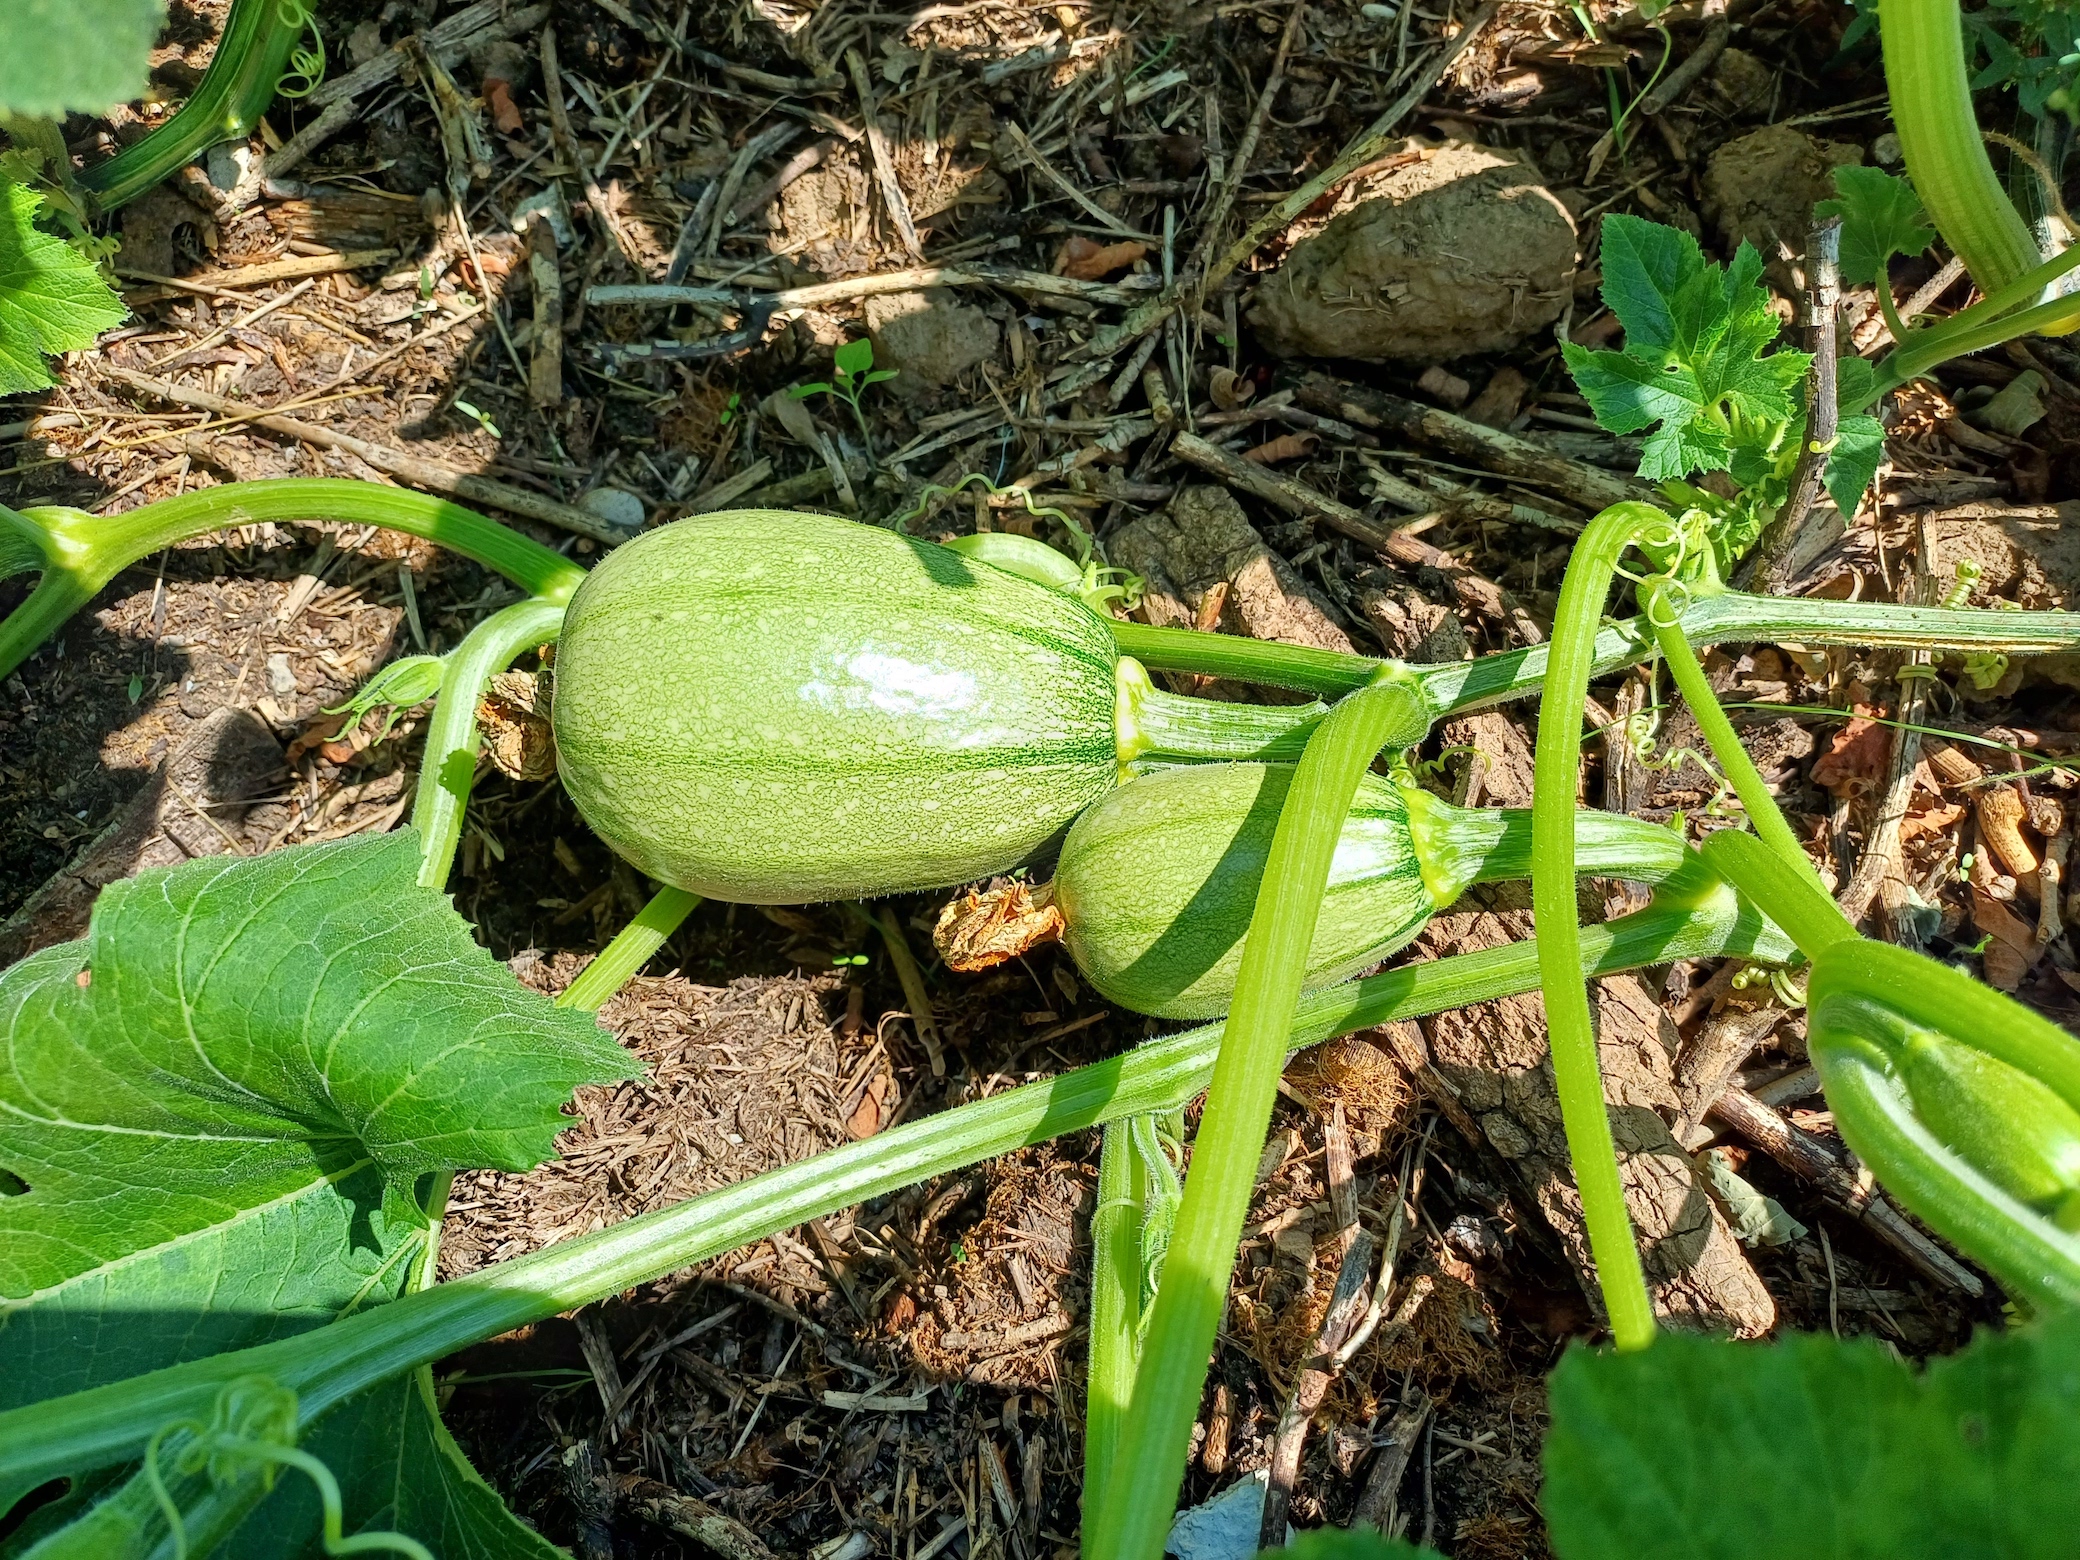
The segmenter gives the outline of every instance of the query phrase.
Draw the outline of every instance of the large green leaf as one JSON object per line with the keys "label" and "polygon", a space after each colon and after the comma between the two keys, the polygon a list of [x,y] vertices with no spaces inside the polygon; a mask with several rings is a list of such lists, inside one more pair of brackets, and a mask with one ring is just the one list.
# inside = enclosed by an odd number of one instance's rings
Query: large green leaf
{"label": "large green leaf", "polygon": [[[42,198],[21,185],[0,181],[0,396],[49,387],[53,382],[44,361],[45,354],[91,348],[100,332],[113,327],[126,316],[123,305],[93,265],[63,241],[34,226]],[[0,0],[0,75],[5,73],[9,8],[23,0]]]}
{"label": "large green leaf", "polygon": [[29,1190],[0,1200],[0,1406],[12,1406],[297,1331],[397,1294],[419,1224],[409,1187],[421,1173],[474,1166],[527,1169],[547,1156],[573,1087],[630,1075],[629,1057],[584,1014],[559,1009],[521,986],[474,941],[443,895],[417,886],[417,837],[403,834],[288,850],[258,859],[216,858],[111,886],[100,897],[87,940],[47,950],[0,974],[0,1164]]}
{"label": "large green leaf", "polygon": [[56,118],[69,111],[100,112],[136,96],[146,83],[150,51],[165,17],[165,0],[5,0],[0,5],[0,113]]}
{"label": "large green leaf", "polygon": [[1556,1552],[1567,1560],[1986,1560],[2049,1560],[2074,1553],[2073,1494],[2080,1476],[2080,1316],[2064,1315],[2015,1333],[1982,1336],[1963,1352],[1916,1372],[1873,1341],[1798,1334],[1770,1346],[1732,1344],[1668,1333],[1643,1352],[1624,1356],[1574,1349],[1552,1376],[1543,1502]]}

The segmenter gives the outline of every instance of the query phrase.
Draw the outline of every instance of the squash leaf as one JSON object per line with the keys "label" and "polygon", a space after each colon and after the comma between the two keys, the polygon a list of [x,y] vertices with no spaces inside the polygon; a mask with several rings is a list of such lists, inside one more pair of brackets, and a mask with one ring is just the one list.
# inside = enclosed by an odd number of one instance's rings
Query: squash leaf
{"label": "squash leaf", "polygon": [[1818,203],[1815,215],[1841,217],[1839,271],[1843,280],[1852,285],[1873,285],[1886,277],[1889,260],[1895,255],[1917,255],[1935,241],[1936,236],[1918,197],[1907,180],[1868,166],[1840,166],[1833,171],[1839,198]]}
{"label": "squash leaf", "polygon": [[[61,239],[40,231],[34,223],[42,202],[35,192],[19,184],[0,183],[0,396],[50,387],[53,382],[43,356],[93,346],[99,333],[120,323],[127,311],[93,265]],[[7,22],[0,20],[0,62],[8,57]],[[0,2],[2,16],[18,0]]]}
{"label": "squash leaf", "polygon": [[150,53],[166,14],[165,0],[6,0],[0,7],[0,113],[57,119],[69,111],[99,113],[136,96],[146,84]]}
{"label": "squash leaf", "polygon": [[28,1188],[0,1199],[0,1407],[11,1407],[302,1330],[397,1293],[424,1225],[412,1184],[423,1173],[479,1166],[525,1170],[547,1157],[573,1087],[630,1076],[630,1059],[592,1020],[527,991],[475,941],[443,895],[417,886],[417,836],[410,833],[192,863],[106,888],[84,941],[43,950],[0,975],[0,1166]]}
{"label": "squash leaf", "polygon": [[1781,329],[1761,281],[1763,264],[1753,246],[1743,243],[1730,268],[1707,261],[1689,233],[1618,213],[1606,218],[1602,226],[1603,297],[1626,330],[1622,351],[1592,350],[1564,343],[1565,361],[1600,424],[1617,434],[1654,429],[1645,442],[1639,473],[1650,480],[1680,480],[1695,472],[1729,469],[1740,447],[1767,446],[1799,411],[1795,394],[1809,367],[1810,355],[1791,349],[1770,351]]}
{"label": "squash leaf", "polygon": [[1967,1555],[2049,1560],[2072,1553],[2071,1493],[2080,1478],[2080,1315],[2064,1314],[2015,1333],[1981,1335],[1965,1350],[1917,1372],[1873,1340],[1797,1334],[1765,1347],[1666,1332],[1648,1349],[1627,1356],[1572,1349],[1552,1377],[1543,1503],[1555,1552],[1565,1560],[1948,1560]]}

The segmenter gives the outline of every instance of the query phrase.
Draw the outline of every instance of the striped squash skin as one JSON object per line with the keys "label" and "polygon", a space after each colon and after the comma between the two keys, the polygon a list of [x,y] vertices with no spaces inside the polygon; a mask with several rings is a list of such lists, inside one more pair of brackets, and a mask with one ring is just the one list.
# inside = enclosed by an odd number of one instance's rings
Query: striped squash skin
{"label": "striped squash skin", "polygon": [[[1112,1002],[1159,1018],[1204,1019],[1227,1011],[1280,809],[1293,771],[1290,766],[1238,762],[1158,770],[1119,787],[1079,818],[1066,839],[1052,887],[1065,923],[1064,942],[1091,985]],[[1375,963],[1411,940],[1440,906],[1425,882],[1405,806],[1392,783],[1368,773],[1360,786],[1336,849],[1305,978],[1308,989],[1329,985]]]}
{"label": "striped squash skin", "polygon": [[1012,868],[1113,785],[1115,644],[1103,621],[1081,602],[935,545],[830,516],[754,510],[691,518],[652,531],[605,557],[576,592],[557,652],[552,716],[561,779],[582,816],[616,852],[656,879],[714,899],[774,904],[868,897],[960,883]]}

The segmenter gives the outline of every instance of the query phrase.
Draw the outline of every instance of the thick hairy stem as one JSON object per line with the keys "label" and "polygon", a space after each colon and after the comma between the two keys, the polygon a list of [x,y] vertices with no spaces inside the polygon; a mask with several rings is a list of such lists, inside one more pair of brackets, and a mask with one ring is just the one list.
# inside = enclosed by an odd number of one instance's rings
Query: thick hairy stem
{"label": "thick hairy stem", "polygon": [[1099,1525],[1108,1479],[1131,1398],[1140,1349],[1141,1230],[1144,1213],[1144,1178],[1127,1120],[1107,1122],[1103,1132],[1096,1207],[1092,1217],[1093,1258],[1082,1519],[1086,1531]]}
{"label": "thick hairy stem", "polygon": [[658,889],[643,909],[609,943],[557,1000],[557,1005],[595,1013],[655,955],[701,901],[701,896],[667,885]]}
{"label": "thick hairy stem", "polygon": [[1591,674],[1596,627],[1620,556],[1644,530],[1669,525],[1667,517],[1650,505],[1627,503],[1609,507],[1590,522],[1571,553],[1555,617],[1548,674],[1541,702],[1534,780],[1532,894],[1556,1088],[1596,1270],[1618,1348],[1641,1349],[1654,1339],[1655,1322],[1628,1213],[1604,1096],[1588,994],[1581,976],[1580,932],[1576,902],[1574,817],[1579,781],[1582,707]]}
{"label": "thick hairy stem", "polygon": [[[2080,614],[2056,611],[2025,613],[1761,596],[1725,591],[1691,599],[1678,619],[1685,639],[1694,646],[1787,639],[1807,643],[1919,649],[1997,649],[2021,655],[2080,648]],[[1395,664],[1375,658],[1257,641],[1237,636],[1116,621],[1110,625],[1121,649],[1151,668],[1214,675],[1336,697],[1363,686],[1381,666]],[[1550,663],[1550,644],[1453,663],[1407,667],[1439,714],[1455,713],[1535,693],[1545,684]],[[1642,618],[1604,625],[1595,636],[1592,676],[1636,664],[1656,651],[1653,632]]]}
{"label": "thick hairy stem", "polygon": [[[628,1222],[462,1278],[287,1340],[225,1354],[0,1413],[0,1511],[46,1480],[136,1459],[154,1428],[172,1419],[207,1416],[218,1388],[241,1375],[266,1374],[297,1393],[304,1425],[360,1391],[488,1337],[559,1314],[833,1211],[1028,1145],[1135,1114],[1179,1108],[1204,1087],[1225,1030],[1218,1023],[1145,1044],[1122,1056],[915,1122]],[[1295,1016],[1290,1043],[1300,1047],[1340,1034],[1532,989],[1538,978],[1535,948],[1526,943],[1421,964],[1307,996]],[[1791,945],[1723,888],[1690,904],[1660,904],[1582,934],[1585,973],[1609,973],[1672,960],[1738,954],[1775,962],[1792,955]]]}
{"label": "thick hairy stem", "polygon": [[507,606],[472,629],[447,660],[433,718],[430,723],[412,813],[412,824],[420,834],[422,861],[419,883],[432,889],[445,886],[459,844],[481,741],[475,711],[492,678],[528,648],[553,642],[559,637],[566,609],[562,603],[533,599]]}
{"label": "thick hairy stem", "polygon": [[444,499],[372,482],[299,477],[200,489],[114,516],[93,516],[74,509],[44,508],[0,512],[0,576],[40,568],[44,576],[32,598],[0,624],[0,679],[11,673],[60,624],[130,564],[165,547],[227,527],[259,523],[336,521],[376,525],[428,539],[489,567],[536,597],[565,603],[585,576],[583,570],[556,552],[507,527]]}
{"label": "thick hairy stem", "polygon": [[2038,266],[2041,256],[2028,225],[2009,198],[1990,162],[1976,117],[1967,73],[1960,7],[1956,0],[1884,0],[1878,13],[1888,93],[1909,177],[1941,234],[1983,292],[1990,293]]}
{"label": "thick hairy stem", "polygon": [[1316,729],[1292,778],[1271,846],[1236,981],[1234,1000],[1194,1146],[1192,1162],[1151,1313],[1132,1401],[1096,1527],[1085,1532],[1085,1552],[1099,1560],[1159,1560],[1182,1477],[1191,1432],[1288,1043],[1335,846],[1359,781],[1380,747],[1421,741],[1432,715],[1405,672],[1390,667],[1337,705]]}
{"label": "thick hairy stem", "polygon": [[89,195],[97,212],[109,212],[139,196],[212,145],[249,134],[272,101],[292,51],[308,26],[309,7],[294,0],[234,0],[212,60],[186,102],[166,123],[114,157],[77,175],[78,186]]}
{"label": "thick hairy stem", "polygon": [[1297,706],[1243,704],[1173,695],[1155,687],[1138,661],[1124,656],[1117,667],[1116,737],[1120,763],[1223,760],[1294,761],[1304,752],[1310,733],[1328,711],[1320,702]]}

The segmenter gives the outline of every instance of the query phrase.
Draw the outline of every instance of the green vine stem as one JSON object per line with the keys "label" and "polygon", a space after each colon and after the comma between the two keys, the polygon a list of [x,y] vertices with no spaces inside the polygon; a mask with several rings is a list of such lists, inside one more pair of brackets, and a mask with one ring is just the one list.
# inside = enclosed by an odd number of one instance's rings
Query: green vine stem
{"label": "green vine stem", "polygon": [[1785,862],[1804,869],[1819,884],[1808,857],[1737,736],[1708,681],[1695,653],[1679,629],[1674,599],[1681,589],[1664,578],[1648,582],[1645,592],[1646,614],[1673,679],[1720,767],[1742,803],[1755,834]]}
{"label": "green vine stem", "polygon": [[1130,1402],[1140,1350],[1143,1198],[1144,1177],[1128,1120],[1113,1120],[1103,1130],[1096,1205],[1092,1218],[1093,1265],[1089,1320],[1089,1346],[1082,1519],[1086,1531],[1098,1527],[1108,1480]]}
{"label": "green vine stem", "polygon": [[1627,1209],[1602,1083],[1596,1041],[1582,967],[1576,892],[1574,818],[1577,806],[1583,704],[1592,672],[1597,626],[1620,556],[1648,528],[1669,526],[1669,518],[1649,504],[1621,502],[1593,518],[1575,544],[1562,584],[1540,710],[1534,769],[1532,899],[1556,1088],[1593,1257],[1615,1341],[1620,1349],[1641,1349],[1653,1341],[1655,1321]]}
{"label": "green vine stem", "polygon": [[249,134],[272,101],[292,53],[311,21],[308,7],[299,0],[234,0],[212,59],[187,101],[168,121],[116,156],[77,175],[77,184],[91,199],[96,213],[110,212],[149,190],[208,147]]}
{"label": "green vine stem", "polygon": [[1990,293],[2033,269],[2041,258],[2035,239],[1992,168],[1976,117],[1966,64],[1959,0],[1886,0],[1878,9],[1887,88],[1904,159],[1915,190],[1944,238],[1982,291]]}
{"label": "green vine stem", "polygon": [[641,970],[701,902],[701,896],[670,886],[660,887],[638,915],[622,928],[558,998],[556,1005],[596,1013],[624,984]]}
{"label": "green vine stem", "polygon": [[461,837],[481,742],[475,711],[492,678],[528,648],[554,642],[560,634],[566,610],[564,603],[533,598],[500,609],[471,630],[446,660],[440,692],[429,727],[412,812],[412,824],[420,834],[422,861],[419,883],[438,889],[446,884]]}
{"label": "green vine stem", "polygon": [[[2017,654],[2041,654],[2080,648],[2080,614],[2055,611],[2015,612],[1756,596],[1730,590],[1693,596],[1678,619],[1686,642],[1699,647],[1730,641],[1774,641],[1923,649],[1998,649]],[[1387,660],[1186,629],[1164,628],[1117,620],[1110,625],[1121,650],[1153,669],[1228,677],[1335,698],[1362,686]],[[1409,667],[1431,705],[1443,716],[1538,692],[1547,678],[1553,647],[1542,645],[1461,662]],[[1604,625],[1595,635],[1591,676],[1637,664],[1658,648],[1650,625],[1637,618]]]}
{"label": "green vine stem", "polygon": [[[1180,1107],[1205,1086],[1225,1029],[1217,1023],[1147,1043],[1126,1054],[918,1121],[659,1211],[353,1315],[297,1337],[212,1357],[0,1413],[0,1512],[45,1481],[139,1458],[153,1428],[171,1419],[205,1415],[223,1383],[245,1375],[267,1375],[296,1392],[305,1426],[360,1391],[491,1336],[559,1314],[816,1217],[1028,1145],[1132,1115]],[[1539,979],[1536,948],[1522,943],[1395,970],[1303,998],[1288,1043],[1296,1045],[1532,989]],[[1611,973],[1677,959],[1737,955],[1779,963],[1795,950],[1722,884],[1696,896],[1665,902],[1583,933],[1584,973]]]}
{"label": "green vine stem", "polygon": [[1194,1144],[1193,1158],[1146,1331],[1132,1399],[1096,1525],[1085,1530],[1084,1551],[1097,1560],[1158,1560],[1183,1476],[1189,1442],[1288,1043],[1335,846],[1360,779],[1382,747],[1411,745],[1427,732],[1432,714],[1405,670],[1386,666],[1364,688],[1340,701],[1316,729],[1294,774],[1275,831],[1245,945],[1227,1027]]}
{"label": "green vine stem", "polygon": [[[2048,1021],[1963,974],[1914,952],[1860,940],[1840,940],[1819,952],[1808,988],[1812,1054],[1821,1071],[1828,1103],[1847,1142],[1905,1207],[1996,1274],[2007,1291],[2035,1307],[2080,1306],[2080,1237],[1996,1182],[1980,1164],[2026,1163],[2032,1153],[2056,1153],[2053,1143],[2032,1141],[2047,1115],[2063,1115],[2067,1128],[2080,1101],[2080,1044]],[[1924,1119],[1894,1062],[1929,1040],[1968,1050],[2013,1070],[2004,1080],[1965,1073],[1951,1088],[1982,1095],[1948,1124]]]}
{"label": "green vine stem", "polygon": [[1152,763],[1224,760],[1291,761],[1298,759],[1328,707],[1318,702],[1301,705],[1256,705],[1173,695],[1155,687],[1139,661],[1123,655],[1117,666],[1116,738],[1121,766],[1143,761]]}
{"label": "green vine stem", "polygon": [[271,521],[308,523],[324,520],[377,525],[433,541],[492,569],[535,597],[566,603],[584,577],[584,570],[558,553],[505,526],[447,500],[372,482],[322,478],[293,478],[240,483],[197,490],[113,516],[94,516],[69,508],[0,509],[0,579],[38,570],[42,577],[28,598],[0,623],[0,679],[12,672],[48,637],[128,565],[163,548],[223,528]]}

